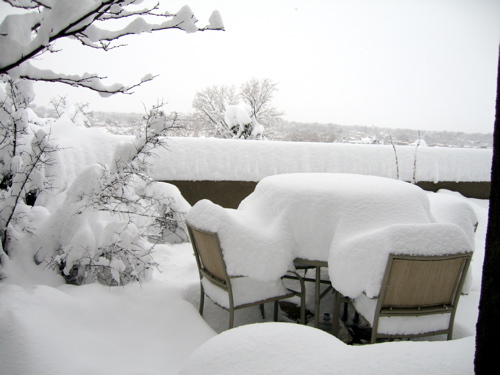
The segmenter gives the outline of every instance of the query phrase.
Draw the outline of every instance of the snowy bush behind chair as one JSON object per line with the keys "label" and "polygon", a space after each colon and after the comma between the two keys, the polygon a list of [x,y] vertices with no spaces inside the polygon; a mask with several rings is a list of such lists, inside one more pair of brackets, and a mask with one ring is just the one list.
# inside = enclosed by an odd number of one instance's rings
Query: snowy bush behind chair
{"label": "snowy bush behind chair", "polygon": [[[60,271],[68,283],[80,284],[98,281],[111,285],[122,285],[132,281],[141,281],[149,278],[155,263],[151,255],[155,242],[178,243],[188,241],[183,222],[183,214],[189,207],[176,188],[169,184],[153,181],[149,174],[149,164],[147,160],[153,148],[164,146],[164,134],[176,124],[176,118],[166,115],[158,105],[146,114],[143,134],[135,138],[106,135],[102,130],[85,128],[72,121],[71,111],[75,106],[69,105],[69,115],[64,113],[58,120],[32,117],[32,121],[27,128],[35,134],[50,134],[62,146],[54,155],[50,164],[44,166],[42,177],[58,181],[51,188],[41,190],[32,207],[21,198],[17,203],[14,219],[9,227],[9,253],[16,257],[23,251],[23,258],[33,257],[37,264],[50,266]],[[10,190],[1,190],[4,197],[9,197]],[[9,200],[5,198],[3,204]]]}
{"label": "snowy bush behind chair", "polygon": [[[45,1],[13,0],[4,2],[11,7],[0,25],[0,183],[1,193],[0,236],[1,240],[0,271],[5,272],[5,266],[19,256],[38,263],[49,260],[50,264],[59,268],[68,282],[79,284],[97,279],[110,285],[119,285],[146,278],[154,263],[150,257],[151,246],[144,239],[153,226],[168,228],[181,242],[187,238],[177,223],[179,219],[171,196],[163,196],[165,190],[148,176],[145,159],[153,147],[162,146],[161,138],[169,127],[176,124],[161,111],[161,105],[153,107],[146,117],[145,133],[137,137],[133,144],[119,148],[113,158],[95,158],[94,165],[85,170],[87,163],[75,157],[78,163],[65,170],[60,166],[67,166],[66,157],[56,158],[61,143],[65,147],[77,146],[90,147],[86,141],[88,134],[83,135],[74,129],[66,138],[67,145],[59,137],[58,131],[88,123],[88,119],[83,121],[79,112],[66,106],[66,111],[55,122],[36,119],[29,108],[34,99],[33,81],[60,83],[95,91],[104,97],[119,93],[130,94],[133,89],[155,78],[150,72],[133,85],[106,84],[102,75],[90,73],[67,74],[37,67],[37,61],[43,54],[60,52],[54,45],[60,39],[80,41],[80,46],[105,52],[124,45],[115,42],[129,35],[164,30],[182,30],[188,33],[209,30],[224,30],[219,11],[214,11],[209,19],[209,24],[201,28],[196,25],[198,21],[189,7],[184,5],[176,14],[160,10],[160,4],[135,8],[142,0],[97,0],[93,1],[49,0]],[[109,139],[97,153],[115,152],[117,138]],[[120,27],[111,29],[104,26],[121,19]],[[76,185],[66,174],[80,174]],[[57,225],[43,225],[51,220],[65,220]]]}

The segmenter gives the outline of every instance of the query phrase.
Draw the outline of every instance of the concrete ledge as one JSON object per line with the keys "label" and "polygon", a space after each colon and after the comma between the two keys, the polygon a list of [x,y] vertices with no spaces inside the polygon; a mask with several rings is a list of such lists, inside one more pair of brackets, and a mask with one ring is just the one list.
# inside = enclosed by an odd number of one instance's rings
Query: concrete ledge
{"label": "concrete ledge", "polygon": [[437,191],[440,189],[445,189],[458,192],[464,196],[468,198],[489,199],[490,195],[491,186],[491,182],[487,181],[481,182],[460,182],[444,181],[435,183],[422,181],[417,183],[418,186],[425,190],[430,191]]}
{"label": "concrete ledge", "polygon": [[[225,208],[237,208],[241,201],[254,191],[257,182],[251,181],[178,181],[165,181],[178,187],[181,193],[191,206],[200,200],[207,199]],[[416,184],[423,189],[429,191],[436,191],[440,189],[444,189],[456,191],[469,198],[489,199],[490,189],[491,185],[490,182],[455,182],[445,181],[436,183],[423,181]]]}

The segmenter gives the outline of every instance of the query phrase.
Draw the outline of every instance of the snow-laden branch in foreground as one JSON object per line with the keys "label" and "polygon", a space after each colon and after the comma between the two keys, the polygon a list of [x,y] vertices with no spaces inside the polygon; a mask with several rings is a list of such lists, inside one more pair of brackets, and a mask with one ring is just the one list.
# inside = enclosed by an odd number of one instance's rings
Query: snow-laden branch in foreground
{"label": "snow-laden branch in foreground", "polygon": [[153,80],[156,76],[149,74],[145,75],[138,83],[128,86],[119,83],[115,83],[111,85],[104,85],[102,80],[108,77],[106,77],[95,74],[85,73],[81,75],[72,75],[58,74],[50,70],[38,69],[27,62],[19,67],[12,70],[10,75],[17,78],[26,79],[34,81],[41,81],[62,83],[77,87],[83,87],[97,92],[103,97],[107,97],[115,93],[132,94],[132,90],[146,82]]}
{"label": "snow-laden branch in foreground", "polygon": [[[122,45],[114,45],[113,42],[127,35],[139,34],[162,30],[177,29],[190,33],[208,30],[225,30],[218,10],[214,11],[209,20],[209,24],[200,28],[196,25],[198,21],[189,7],[184,5],[176,14],[158,12],[159,3],[151,7],[137,10],[127,8],[143,1],[141,0],[61,0],[57,1],[49,0],[40,1],[28,0],[10,0],[6,2],[13,7],[26,9],[28,13],[8,15],[0,25],[0,75],[9,74],[27,79],[60,82],[89,88],[106,95],[118,92],[129,92],[131,88],[151,79],[144,80],[133,86],[115,85],[111,87],[102,86],[96,82],[103,78],[96,75],[73,76],[63,75],[54,72],[37,70],[27,66],[30,60],[48,51],[54,52],[53,42],[63,38],[77,39],[82,45],[106,51]],[[127,25],[117,30],[101,28],[96,25],[99,20],[101,25],[126,18],[132,19]],[[19,67],[22,73],[16,71]]]}
{"label": "snow-laden branch in foreground", "polygon": [[53,1],[54,0],[44,0],[46,1],[38,0],[5,0],[3,1],[9,4],[13,7],[15,8],[26,9],[35,9],[41,6],[48,8],[51,8]]}

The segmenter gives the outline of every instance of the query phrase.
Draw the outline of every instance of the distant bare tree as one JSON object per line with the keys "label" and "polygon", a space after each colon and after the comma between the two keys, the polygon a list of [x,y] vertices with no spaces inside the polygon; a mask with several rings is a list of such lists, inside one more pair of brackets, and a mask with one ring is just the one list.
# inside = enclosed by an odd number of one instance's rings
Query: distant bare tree
{"label": "distant bare tree", "polygon": [[240,98],[252,108],[253,114],[258,122],[266,125],[267,126],[271,126],[284,114],[271,105],[271,103],[274,94],[278,89],[278,84],[266,78],[259,80],[254,78],[241,85]]}
{"label": "distant bare tree", "polygon": [[255,117],[256,121],[267,127],[271,126],[278,122],[283,114],[270,104],[274,94],[277,89],[277,84],[269,79],[251,79],[240,86],[238,91],[235,86],[214,85],[196,93],[193,104],[200,121],[212,127],[214,136],[225,138],[232,138],[234,135],[225,120],[225,114],[228,106],[237,104],[242,102],[250,106],[252,111],[250,115]]}
{"label": "distant bare tree", "polygon": [[215,136],[224,137],[229,135],[227,131],[229,128],[225,121],[224,116],[228,105],[234,105],[238,103],[238,97],[235,86],[217,85],[213,85],[205,89],[196,93],[193,103],[193,107],[196,109],[200,119],[205,122],[211,125],[212,128],[215,129]]}

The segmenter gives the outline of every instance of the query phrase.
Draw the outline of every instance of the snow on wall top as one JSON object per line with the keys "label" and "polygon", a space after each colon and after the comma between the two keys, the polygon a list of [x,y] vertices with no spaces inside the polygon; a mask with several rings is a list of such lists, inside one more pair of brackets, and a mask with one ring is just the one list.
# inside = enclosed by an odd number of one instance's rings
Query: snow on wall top
{"label": "snow on wall top", "polygon": [[[170,138],[167,149],[157,151],[157,158],[152,158],[152,177],[158,180],[202,180],[225,181],[258,181],[267,176],[286,173],[323,173],[349,173],[370,175],[393,178],[397,177],[396,157],[392,145],[375,145],[263,141],[238,140],[205,138]],[[443,181],[463,182],[482,181],[490,181],[492,153],[492,149],[478,149],[402,146],[396,146],[397,157],[401,180],[411,181],[413,177],[415,154],[416,156],[416,180],[436,182]]]}

